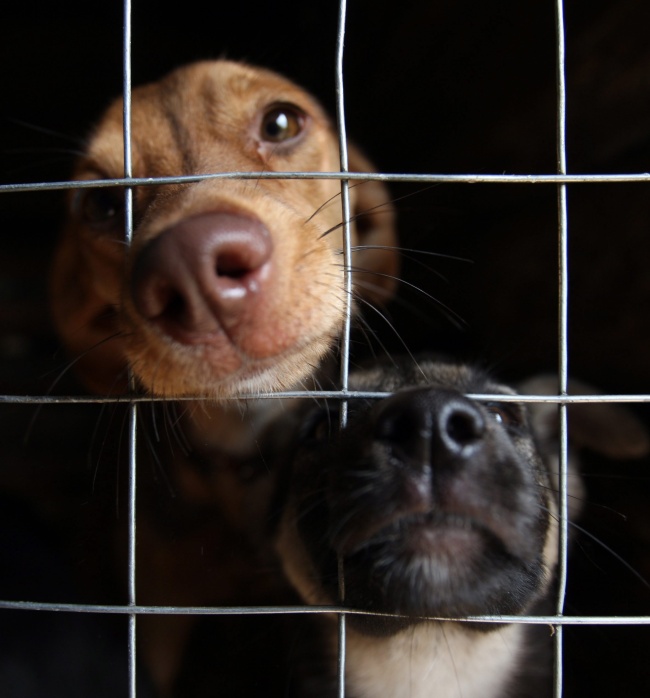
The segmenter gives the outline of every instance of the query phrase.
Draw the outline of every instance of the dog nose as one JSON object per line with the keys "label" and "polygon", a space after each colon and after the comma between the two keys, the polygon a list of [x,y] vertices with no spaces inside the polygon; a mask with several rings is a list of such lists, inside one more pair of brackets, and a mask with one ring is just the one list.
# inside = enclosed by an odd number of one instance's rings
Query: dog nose
{"label": "dog nose", "polygon": [[378,405],[375,423],[375,438],[390,445],[413,464],[438,466],[451,459],[467,459],[481,445],[486,429],[485,420],[479,408],[464,396],[450,391],[427,389],[412,389],[398,392]]}
{"label": "dog nose", "polygon": [[269,230],[258,220],[236,214],[216,212],[190,217],[170,227],[146,245],[135,260],[131,280],[132,300],[138,312],[165,333],[184,343],[191,343],[228,329],[240,321],[256,298],[263,293],[265,281],[268,277],[273,246]]}

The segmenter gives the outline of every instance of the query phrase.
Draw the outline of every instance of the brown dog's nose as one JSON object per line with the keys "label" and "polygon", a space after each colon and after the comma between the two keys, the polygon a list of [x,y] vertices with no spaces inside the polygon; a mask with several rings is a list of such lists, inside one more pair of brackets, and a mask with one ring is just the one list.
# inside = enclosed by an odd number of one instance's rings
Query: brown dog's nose
{"label": "brown dog's nose", "polygon": [[147,320],[157,325],[163,332],[184,343],[192,343],[227,329],[243,319],[255,298],[263,292],[265,282],[268,277],[273,246],[269,231],[259,220],[231,213],[209,213],[185,219],[164,231],[144,248],[135,260],[131,283],[132,298],[137,311]]}
{"label": "brown dog's nose", "polygon": [[481,445],[486,427],[482,413],[473,403],[458,393],[443,390],[423,389],[403,390],[379,403],[375,426],[375,437],[397,449],[401,455],[414,465],[419,464],[427,466],[435,462],[438,467],[448,461],[467,458]]}

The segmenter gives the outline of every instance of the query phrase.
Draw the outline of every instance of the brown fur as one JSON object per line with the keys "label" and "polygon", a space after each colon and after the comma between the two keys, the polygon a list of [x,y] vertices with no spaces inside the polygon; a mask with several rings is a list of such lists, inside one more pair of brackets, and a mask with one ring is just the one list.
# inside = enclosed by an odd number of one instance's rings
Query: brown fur
{"label": "brown fur", "polygon": [[[134,233],[131,247],[124,244],[123,195],[119,190],[85,189],[69,194],[69,214],[52,264],[51,293],[54,321],[86,386],[94,392],[115,394],[125,390],[128,364],[142,390],[170,397],[193,395],[220,398],[298,386],[313,373],[340,333],[345,305],[339,180],[207,180],[189,184],[140,186],[134,189]],[[266,401],[262,409],[250,407],[243,418],[238,406],[185,402],[179,427],[191,452],[186,458],[177,445],[158,454],[176,496],[172,507],[158,485],[145,496],[140,488],[138,515],[138,598],[140,603],[205,605],[238,603],[274,597],[276,576],[258,574],[269,565],[256,537],[263,515],[257,492],[266,479],[250,479],[248,457],[257,463],[257,436],[279,403]],[[304,91],[274,72],[222,60],[186,65],[154,83],[134,89],[132,100],[132,144],[133,176],[141,178],[237,171],[339,171],[338,137],[320,105]],[[168,231],[211,215],[235,215],[267,231],[271,255],[260,290],[250,293],[248,304],[210,320],[207,333],[174,334],[142,313],[134,299],[134,274],[145,251]],[[355,294],[373,303],[389,297],[396,279],[394,213],[383,184],[367,182],[350,187]],[[141,654],[161,694],[170,695],[194,620],[188,616],[149,616],[138,623]],[[109,179],[124,176],[121,98],[106,109],[73,173],[77,180]],[[273,143],[262,136],[261,121],[275,105],[289,105],[301,115],[297,137]],[[350,147],[350,169],[369,171],[373,167],[354,147]]]}
{"label": "brown fur", "polygon": [[[124,368],[128,361],[144,389],[160,395],[205,395],[219,397],[292,387],[311,374],[340,332],[345,299],[342,283],[340,184],[337,180],[206,180],[192,184],[142,186],[134,189],[135,227],[132,249],[125,247],[119,219],[109,231],[93,229],[84,215],[91,192],[71,194],[69,216],[55,257],[51,286],[54,320],[87,385],[96,392],[112,392],[124,386]],[[285,79],[268,71],[224,60],[186,65],[155,83],[134,89],[132,106],[133,176],[152,177],[235,171],[337,171],[339,167],[337,137],[326,115],[312,97]],[[144,247],[167,229],[198,216],[217,212],[238,214],[261,222],[269,231],[273,251],[263,292],[243,311],[228,319],[208,338],[183,342],[162,332],[135,308],[130,284],[133,266]],[[372,302],[384,298],[393,289],[396,261],[394,249],[379,250],[374,246],[394,246],[393,212],[382,184],[369,182],[351,188],[352,216],[368,213],[358,225],[353,222],[353,245],[372,246],[354,253],[353,268],[369,272],[357,275],[356,292]],[[118,99],[108,108],[91,137],[85,153],[76,166],[74,179],[89,180],[123,176],[122,100]],[[304,116],[301,133],[294,139],[276,144],[260,137],[260,122],[270,107],[286,104],[295,105]],[[372,166],[352,147],[349,168],[364,171]]]}

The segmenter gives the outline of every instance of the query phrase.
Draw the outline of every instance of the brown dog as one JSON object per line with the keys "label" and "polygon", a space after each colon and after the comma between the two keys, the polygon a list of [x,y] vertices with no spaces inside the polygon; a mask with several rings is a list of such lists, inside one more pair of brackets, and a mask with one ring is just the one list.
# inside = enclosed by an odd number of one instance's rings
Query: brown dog
{"label": "brown dog", "polygon": [[[126,389],[126,367],[130,364],[141,388],[157,395],[220,398],[298,386],[313,373],[340,333],[345,303],[339,180],[265,180],[207,179],[196,183],[140,186],[134,190],[134,233],[131,247],[124,244],[124,193],[118,188],[89,188],[70,193],[68,218],[54,261],[50,289],[55,323],[86,385],[94,392],[115,394]],[[191,64],[152,84],[134,89],[132,100],[132,155],[135,178],[228,172],[339,171],[337,134],[319,104],[299,87],[271,72],[227,60]],[[143,603],[204,605],[237,602],[242,588],[259,601],[268,591],[251,592],[261,584],[249,574],[253,558],[241,529],[254,530],[262,511],[242,503],[236,493],[241,474],[249,497],[247,459],[256,453],[256,435],[278,401],[266,401],[261,409],[250,409],[246,422],[229,402],[185,409],[180,428],[190,453],[184,456],[177,447],[154,446],[175,492],[174,511],[159,515],[167,500],[159,488],[138,507],[138,599]],[[351,187],[354,294],[371,303],[390,295],[396,272],[394,215],[384,186],[368,182]],[[193,620],[188,616],[142,618],[139,627],[140,652],[162,694],[170,692]],[[92,134],[73,176],[82,181],[123,176],[122,100],[112,103]],[[350,152],[350,169],[365,171],[372,167],[354,148]],[[223,573],[226,557],[234,571]]]}
{"label": "brown dog", "polygon": [[[123,193],[118,189],[84,189],[70,196],[70,213],[54,262],[51,290],[55,323],[90,389],[112,393],[123,384],[127,362],[145,391],[164,396],[199,395],[222,397],[294,387],[313,372],[339,334],[344,308],[340,191],[338,180],[227,180],[185,184],[141,186],[135,189],[134,238],[129,250],[123,243]],[[337,136],[319,104],[301,89],[272,72],[229,61],[199,62],[176,70],[158,82],[134,89],[132,101],[132,152],[134,176],[142,178],[224,172],[339,171]],[[393,212],[382,184],[369,182],[351,188],[356,293],[373,302],[386,296],[392,288],[396,270]],[[122,100],[116,100],[101,119],[73,176],[81,181],[123,176]],[[349,168],[366,172],[371,165],[353,148]]]}

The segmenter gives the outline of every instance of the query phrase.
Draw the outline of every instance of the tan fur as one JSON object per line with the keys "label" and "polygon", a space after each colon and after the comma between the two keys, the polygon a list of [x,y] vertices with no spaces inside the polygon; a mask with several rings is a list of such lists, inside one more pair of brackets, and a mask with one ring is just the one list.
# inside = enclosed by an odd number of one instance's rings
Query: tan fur
{"label": "tan fur", "polygon": [[[337,180],[206,180],[194,184],[138,187],[135,191],[136,227],[131,251],[118,236],[100,234],[88,228],[71,203],[71,212],[55,257],[51,286],[53,317],[60,333],[75,358],[84,380],[94,392],[113,392],[124,387],[124,368],[129,362],[143,388],[166,396],[201,395],[220,397],[292,387],[311,374],[340,332],[345,300],[342,269],[340,185]],[[152,177],[235,171],[339,171],[338,139],[320,106],[302,90],[275,73],[228,61],[200,62],[179,69],[157,82],[134,90],[132,108],[133,176]],[[256,217],[270,230],[273,246],[273,261],[268,288],[252,310],[217,337],[189,346],[173,341],[141,318],[129,296],[129,279],[132,262],[144,245],[169,227],[189,217],[216,211]],[[354,253],[353,267],[369,271],[356,290],[373,303],[391,293],[397,260],[394,250],[376,250],[374,246],[394,246],[393,212],[382,184],[369,182],[351,188],[352,216],[369,211],[362,228],[353,224],[353,245],[372,244],[373,248]],[[75,171],[75,179],[89,180],[123,176],[122,100],[116,100],[101,119]],[[304,136],[295,147],[284,149],[257,138],[263,110],[281,103],[295,104],[307,115]],[[363,156],[352,147],[350,154],[351,170],[372,169]]]}

